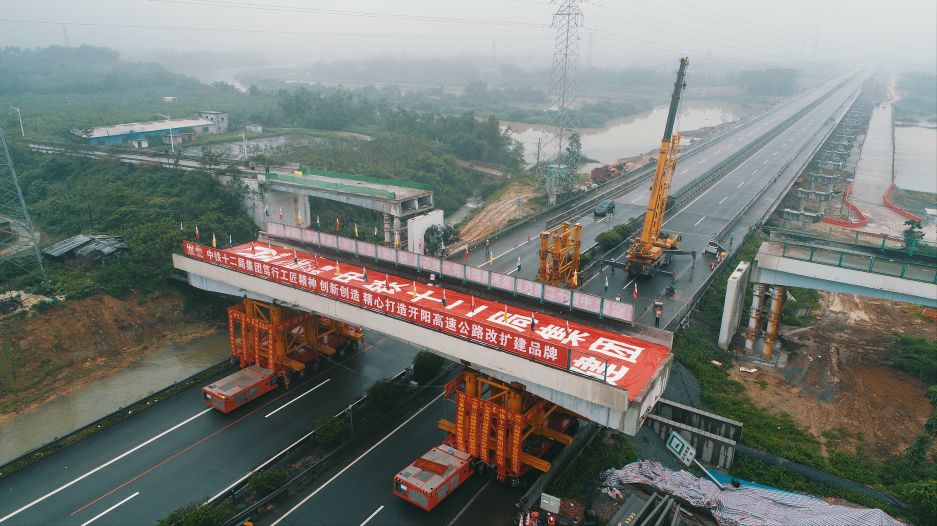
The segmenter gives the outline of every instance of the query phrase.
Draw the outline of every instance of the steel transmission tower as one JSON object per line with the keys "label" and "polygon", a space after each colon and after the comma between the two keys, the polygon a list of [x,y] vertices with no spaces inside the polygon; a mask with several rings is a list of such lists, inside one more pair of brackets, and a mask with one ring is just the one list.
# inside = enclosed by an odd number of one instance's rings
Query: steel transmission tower
{"label": "steel transmission tower", "polygon": [[24,273],[33,280],[40,283],[43,289],[48,289],[49,283],[42,262],[37,239],[17,177],[2,128],[0,128],[0,146],[2,150],[0,160],[0,278]]}
{"label": "steel transmission tower", "polygon": [[553,17],[553,26],[556,30],[549,94],[550,128],[542,132],[540,148],[546,153],[546,158],[552,158],[555,162],[546,167],[537,167],[543,178],[550,207],[556,204],[557,189],[565,186],[571,178],[575,177],[576,167],[570,167],[558,162],[562,157],[571,132],[579,127],[579,109],[574,107],[576,74],[579,61],[579,30],[582,26],[583,16],[578,0],[558,0],[558,8]]}

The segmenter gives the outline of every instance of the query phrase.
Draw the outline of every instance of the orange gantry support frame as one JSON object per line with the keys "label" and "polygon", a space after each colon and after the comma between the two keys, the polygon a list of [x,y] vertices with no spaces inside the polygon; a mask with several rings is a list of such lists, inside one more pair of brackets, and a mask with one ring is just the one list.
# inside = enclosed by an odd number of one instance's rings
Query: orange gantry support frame
{"label": "orange gantry support frame", "polygon": [[500,480],[521,477],[531,468],[546,472],[552,465],[542,458],[554,443],[569,445],[574,439],[564,432],[571,428],[577,417],[549,402],[526,392],[521,384],[508,384],[486,377],[471,369],[467,370],[447,384],[445,390],[447,398],[454,399],[456,410],[456,422],[440,419],[437,426],[449,433],[446,442],[457,449],[465,452],[485,464],[493,466]]}
{"label": "orange gantry support frame", "polygon": [[567,221],[550,230],[540,233],[540,245],[538,275],[537,279],[546,284],[554,286],[569,286],[576,289],[578,279],[574,280],[574,276],[579,270],[581,242],[581,224],[577,223],[571,227]]}
{"label": "orange gantry support frame", "polygon": [[244,298],[243,302],[228,308],[230,346],[232,354],[239,362],[241,368],[257,365],[265,368],[283,378],[288,385],[290,372],[302,373],[308,363],[318,361],[318,353],[330,356],[344,351],[357,349],[364,338],[362,328],[311,313],[300,312],[281,306]]}

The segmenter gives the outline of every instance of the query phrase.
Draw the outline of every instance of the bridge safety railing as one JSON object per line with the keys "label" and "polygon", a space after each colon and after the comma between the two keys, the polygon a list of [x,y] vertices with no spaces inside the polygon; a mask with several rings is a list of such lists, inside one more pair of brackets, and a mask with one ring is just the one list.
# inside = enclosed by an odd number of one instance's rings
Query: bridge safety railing
{"label": "bridge safety railing", "polygon": [[930,265],[882,256],[863,254],[857,251],[839,250],[834,248],[795,243],[783,242],[782,257],[838,267],[891,276],[909,280],[933,283],[937,283],[937,266]]}
{"label": "bridge safety railing", "polygon": [[435,257],[349,238],[312,229],[305,229],[272,221],[267,223],[266,233],[271,236],[288,239],[310,244],[360,257],[364,257],[433,274],[468,283],[536,300],[541,304],[548,303],[596,315],[601,319],[608,318],[633,324],[634,316],[634,305],[578,291],[556,287],[479,267]]}
{"label": "bridge safety railing", "polygon": [[372,188],[362,185],[335,183],[304,177],[271,173],[267,174],[261,174],[258,178],[262,177],[270,181],[277,181],[289,184],[294,184],[327,190],[356,194],[361,194],[390,199],[396,199],[396,193],[389,191],[380,189]]}

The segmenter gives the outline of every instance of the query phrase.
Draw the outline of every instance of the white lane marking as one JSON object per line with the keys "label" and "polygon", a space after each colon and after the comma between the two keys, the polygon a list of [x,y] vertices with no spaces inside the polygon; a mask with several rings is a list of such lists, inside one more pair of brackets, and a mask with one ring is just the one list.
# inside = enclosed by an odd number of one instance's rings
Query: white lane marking
{"label": "white lane marking", "polygon": [[364,526],[385,507],[382,505],[378,508],[362,522],[359,526]]}
{"label": "white lane marking", "polygon": [[767,164],[768,162],[767,158],[763,163],[763,164]]}
{"label": "white lane marking", "polygon": [[114,458],[76,478],[70,482],[63,485],[15,511],[8,514],[0,519],[1,523],[41,502],[84,479],[129,455],[171,432],[199,417],[214,410],[212,408],[208,408],[183,421]]}
{"label": "white lane marking", "polygon": [[643,198],[644,197],[643,194],[630,201],[632,202],[629,203],[634,203]]}
{"label": "white lane marking", "polygon": [[737,188],[740,188],[744,183],[744,181],[741,181],[737,186]]}
{"label": "white lane marking", "polygon": [[714,154],[714,155],[718,155],[720,153],[721,149],[719,149],[715,151]]}
{"label": "white lane marking", "polygon": [[294,447],[316,432],[313,430],[308,433],[279,452],[271,457],[259,466],[246,474],[203,503],[203,505],[209,505],[221,496],[246,479],[255,472],[262,469],[288,450]]}
{"label": "white lane marking", "polygon": [[698,226],[705,218],[707,216],[702,216],[694,225],[694,226]]}
{"label": "white lane marking", "polygon": [[113,510],[135,497],[140,494],[137,492],[122,500],[91,519],[83,523],[81,526],[86,526]]}
{"label": "white lane marking", "polygon": [[751,175],[755,175],[759,170],[760,169],[756,169]]}
{"label": "white lane marking", "polygon": [[[680,175],[687,173],[689,170],[689,168],[685,169],[681,172],[680,171]],[[698,163],[697,163],[695,164],[700,164]]]}
{"label": "white lane marking", "polygon": [[[528,243],[535,241],[539,242],[539,234],[535,236],[531,236],[531,239],[523,242],[510,249],[499,255],[493,256],[492,261],[496,260],[522,247]],[[487,264],[486,260],[483,264]]]}
{"label": "white lane marking", "polygon": [[271,526],[275,526],[281,522],[339,477],[345,472],[356,464],[376,448],[428,408],[444,395],[440,393],[428,403],[376,443],[324,483],[320,486],[272,523]]}
{"label": "white lane marking", "polygon": [[776,151],[772,154],[776,156],[778,153],[778,151]]}
{"label": "white lane marking", "polygon": [[453,526],[464,513],[466,511],[469,509],[476,499],[490,484],[491,480],[489,479],[469,501],[465,505],[459,512],[446,526]]}
{"label": "white lane marking", "polygon": [[267,418],[278,412],[293,403],[305,396],[309,394],[330,381],[330,379],[326,379],[326,380],[308,390],[302,394],[293,399],[271,412],[264,416]]}
{"label": "white lane marking", "polygon": [[725,196],[716,204],[720,205],[726,200],[728,196]]}

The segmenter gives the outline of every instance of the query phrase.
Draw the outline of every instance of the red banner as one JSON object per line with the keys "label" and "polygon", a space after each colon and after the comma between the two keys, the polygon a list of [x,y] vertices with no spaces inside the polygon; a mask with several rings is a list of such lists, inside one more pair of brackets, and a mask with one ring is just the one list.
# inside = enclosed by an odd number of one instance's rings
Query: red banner
{"label": "red banner", "polygon": [[183,242],[184,255],[190,257],[404,320],[428,328],[575,373],[604,380],[611,385],[628,390],[631,399],[642,390],[669,353],[669,349],[663,345],[525,310],[516,307],[405,279],[373,270],[346,264],[279,246],[255,242],[224,250],[216,249],[191,242]]}

